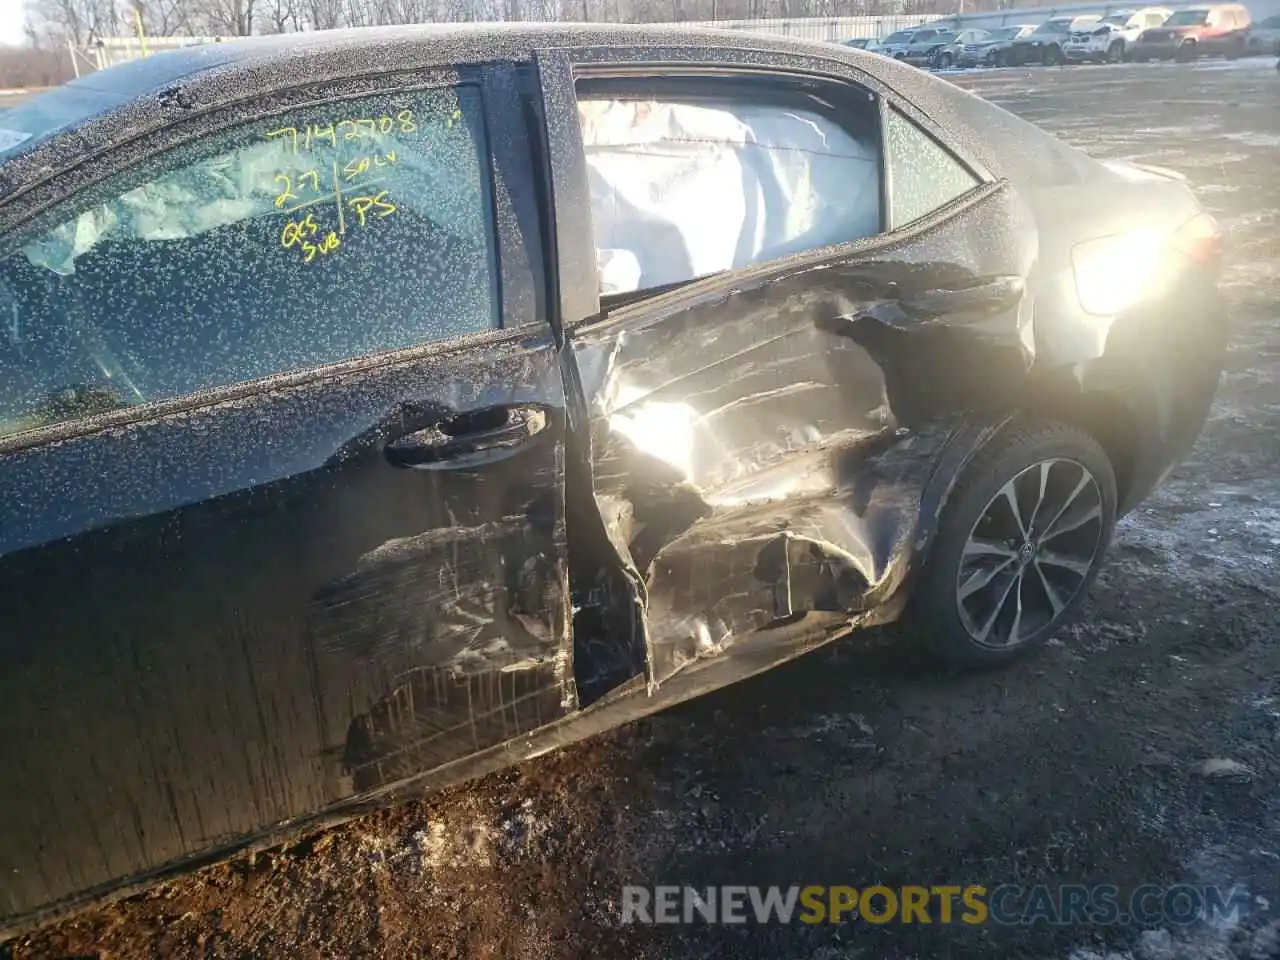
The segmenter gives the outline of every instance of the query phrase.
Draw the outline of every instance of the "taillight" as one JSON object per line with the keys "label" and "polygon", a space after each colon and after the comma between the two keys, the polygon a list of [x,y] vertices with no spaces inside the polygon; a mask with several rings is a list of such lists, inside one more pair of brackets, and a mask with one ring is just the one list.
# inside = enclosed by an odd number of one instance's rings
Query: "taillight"
{"label": "taillight", "polygon": [[1125,312],[1139,302],[1157,298],[1167,291],[1174,279],[1185,270],[1188,261],[1217,269],[1221,262],[1223,242],[1222,231],[1213,217],[1206,213],[1200,213],[1186,222],[1171,235],[1141,231],[1098,238],[1076,245],[1071,254],[1078,298],[1086,313],[1104,316],[1112,316]]}
{"label": "taillight", "polygon": [[1224,236],[1220,226],[1210,214],[1203,212],[1194,217],[1175,232],[1171,245],[1173,249],[1194,262],[1215,266],[1220,265],[1223,252]]}

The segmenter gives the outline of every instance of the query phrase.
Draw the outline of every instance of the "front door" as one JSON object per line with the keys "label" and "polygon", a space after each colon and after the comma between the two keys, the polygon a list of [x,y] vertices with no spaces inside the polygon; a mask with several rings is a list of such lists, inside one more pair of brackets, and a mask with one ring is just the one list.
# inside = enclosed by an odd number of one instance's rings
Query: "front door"
{"label": "front door", "polygon": [[[593,297],[564,305],[569,347],[591,421],[594,496],[643,607],[650,684],[751,648],[750,634],[821,611],[859,615],[892,599],[911,567],[929,480],[945,446],[977,408],[1001,409],[1026,371],[1032,346],[1026,285],[1036,250],[1033,221],[1016,195],[944,145],[925,118],[865,77],[829,61],[760,65],[732,51],[662,50],[660,58],[639,50],[625,63],[615,51],[548,51],[539,62],[550,117],[563,289],[590,288]],[[593,250],[565,252],[566,238],[594,237]],[[786,652],[755,649],[751,661],[760,669]]]}
{"label": "front door", "polygon": [[573,707],[564,523],[564,396],[553,338],[542,311],[528,159],[503,124],[522,123],[506,70],[299,89],[256,108],[239,107],[169,130],[144,152],[102,157],[51,210],[5,208],[0,274],[0,755],[7,785],[0,806],[0,924],[94,887],[110,886],[493,746],[560,718]]}

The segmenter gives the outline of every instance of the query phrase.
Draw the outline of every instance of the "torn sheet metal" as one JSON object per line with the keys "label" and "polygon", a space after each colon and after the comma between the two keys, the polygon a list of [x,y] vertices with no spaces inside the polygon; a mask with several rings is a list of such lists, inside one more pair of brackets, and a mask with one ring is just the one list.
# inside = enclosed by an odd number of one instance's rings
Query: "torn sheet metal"
{"label": "torn sheet metal", "polygon": [[908,574],[925,488],[940,453],[965,413],[1006,409],[1027,378],[1035,346],[1026,280],[1033,270],[1037,243],[1030,217],[1008,190],[996,190],[924,237],[814,266],[781,267],[749,280],[669,294],[664,305],[630,313],[626,308],[576,333],[571,343],[590,409],[597,504],[628,567],[643,582],[650,683],[662,683],[694,660],[725,655],[750,632],[809,611],[857,612],[892,594]]}

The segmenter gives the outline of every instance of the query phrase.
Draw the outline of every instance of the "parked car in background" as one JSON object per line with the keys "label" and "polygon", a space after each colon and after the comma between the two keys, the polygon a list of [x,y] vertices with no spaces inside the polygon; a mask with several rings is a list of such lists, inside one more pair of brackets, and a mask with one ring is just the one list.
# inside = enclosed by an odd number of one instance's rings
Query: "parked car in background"
{"label": "parked car in background", "polygon": [[843,45],[855,49],[869,49],[871,44],[876,43],[875,38],[860,37],[853,38],[843,41]]}
{"label": "parked car in background", "polygon": [[1267,18],[1255,25],[1251,26],[1246,43],[1246,52],[1253,55],[1280,55],[1280,15],[1276,15]]}
{"label": "parked car in background", "polygon": [[913,28],[896,31],[885,38],[877,52],[885,56],[899,60],[919,28]]}
{"label": "parked car in background", "polygon": [[1009,49],[1008,62],[1016,66],[1034,63],[1048,65],[1059,64],[1064,61],[1063,46],[1072,33],[1090,27],[1102,18],[1096,14],[1054,17],[1043,22],[1032,32],[1015,40]]}
{"label": "parked car in background", "polygon": [[431,24],[260,37],[165,52],[89,75],[0,114],[0,771],[0,941],[21,926],[416,793],[511,765],[773,667],[848,632],[901,617],[948,662],[991,667],[1044,645],[1079,608],[1107,554],[1116,519],[1137,507],[1187,453],[1204,423],[1221,372],[1229,318],[1218,290],[1222,232],[1177,173],[1092,157],[954,85],[880,56],[757,34],[606,25]]}
{"label": "parked car in background", "polygon": [[969,45],[981,42],[989,36],[989,31],[977,28],[967,28],[955,33],[952,39],[948,42],[941,42],[934,48],[929,61],[929,65],[937,69],[948,69],[956,64],[963,50]]}
{"label": "parked car in background", "polygon": [[1157,27],[1164,23],[1172,13],[1170,9],[1159,7],[1148,7],[1137,10],[1121,11],[1104,17],[1094,25],[1073,31],[1063,46],[1064,58],[1070,62],[1120,62],[1125,59],[1130,45],[1135,42],[1145,29]]}
{"label": "parked car in background", "polygon": [[997,28],[989,32],[987,37],[964,45],[958,54],[956,60],[957,65],[964,67],[981,66],[1004,66],[1008,63],[1010,49],[1015,41],[1032,33],[1036,28],[1035,24],[1022,24]]}
{"label": "parked car in background", "polygon": [[1237,57],[1244,54],[1252,20],[1247,8],[1239,4],[1213,4],[1188,8],[1174,12],[1161,26],[1144,31],[1132,46],[1129,59],[1140,60],[1154,59],[1190,61],[1202,56],[1215,56]]}
{"label": "parked car in background", "polygon": [[950,42],[955,36],[954,31],[945,28],[923,27],[915,30],[910,40],[901,51],[894,54],[894,58],[918,65],[928,62],[933,51],[941,45]]}

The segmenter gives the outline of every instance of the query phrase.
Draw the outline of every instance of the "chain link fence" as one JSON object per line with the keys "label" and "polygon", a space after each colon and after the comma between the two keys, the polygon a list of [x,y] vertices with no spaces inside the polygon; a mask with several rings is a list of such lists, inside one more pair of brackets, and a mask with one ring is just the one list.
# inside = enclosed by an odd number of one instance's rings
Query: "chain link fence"
{"label": "chain link fence", "polygon": [[942,19],[942,15],[885,15],[879,16],[829,17],[700,21],[687,21],[665,24],[670,27],[701,27],[758,32],[798,39],[838,42],[854,38],[873,38],[882,39],[897,30],[919,26],[930,21]]}

